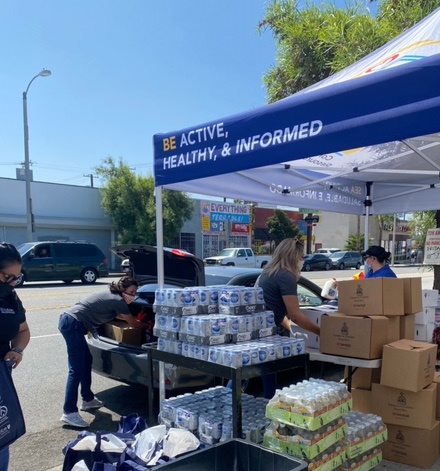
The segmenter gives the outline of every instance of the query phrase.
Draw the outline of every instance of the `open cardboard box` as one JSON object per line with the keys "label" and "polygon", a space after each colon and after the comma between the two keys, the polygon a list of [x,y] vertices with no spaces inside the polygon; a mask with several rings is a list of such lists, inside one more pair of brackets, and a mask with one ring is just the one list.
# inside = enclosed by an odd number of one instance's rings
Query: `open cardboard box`
{"label": "open cardboard box", "polygon": [[395,342],[383,346],[383,357],[380,383],[383,385],[415,392],[419,391],[431,384],[434,378],[437,350],[437,345],[405,339],[402,339]]}
{"label": "open cardboard box", "polygon": [[140,346],[144,343],[145,334],[145,330],[140,328],[129,327],[127,323],[123,321],[119,320],[113,320],[101,326],[102,331],[104,336],[120,343],[124,343],[129,345]]}

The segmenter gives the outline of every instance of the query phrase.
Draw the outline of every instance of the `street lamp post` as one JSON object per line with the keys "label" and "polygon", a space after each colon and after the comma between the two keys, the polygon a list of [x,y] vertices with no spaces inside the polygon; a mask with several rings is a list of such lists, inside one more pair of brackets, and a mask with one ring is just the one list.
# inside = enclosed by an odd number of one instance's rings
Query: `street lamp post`
{"label": "street lamp post", "polygon": [[32,78],[23,94],[23,115],[24,137],[24,145],[25,159],[24,163],[25,169],[25,177],[26,209],[26,233],[28,242],[32,241],[33,237],[33,221],[32,204],[30,184],[31,183],[30,172],[29,149],[28,119],[27,114],[27,93],[33,81],[38,77],[47,77],[51,75],[51,70],[44,69]]}

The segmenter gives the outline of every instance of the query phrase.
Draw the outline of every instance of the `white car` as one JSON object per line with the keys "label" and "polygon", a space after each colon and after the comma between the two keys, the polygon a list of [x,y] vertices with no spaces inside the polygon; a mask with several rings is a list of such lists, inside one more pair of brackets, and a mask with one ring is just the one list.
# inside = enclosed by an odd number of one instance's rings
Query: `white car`
{"label": "white car", "polygon": [[322,249],[318,249],[313,253],[316,253],[323,254],[328,256],[332,254],[333,253],[341,251],[343,249],[335,248],[320,248]]}
{"label": "white car", "polygon": [[120,266],[120,271],[124,273],[129,276],[132,276],[132,270],[130,262],[130,259],[126,258],[127,259],[123,259]]}

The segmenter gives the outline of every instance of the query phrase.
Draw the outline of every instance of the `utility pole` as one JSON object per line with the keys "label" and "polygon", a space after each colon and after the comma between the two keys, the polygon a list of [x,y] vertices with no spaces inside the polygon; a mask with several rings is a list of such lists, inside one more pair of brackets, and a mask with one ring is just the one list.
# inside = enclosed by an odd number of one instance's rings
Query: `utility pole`
{"label": "utility pole", "polygon": [[92,174],[85,174],[82,176],[86,177],[90,177],[90,187],[93,188],[94,186],[94,177],[98,178],[100,177],[95,176]]}

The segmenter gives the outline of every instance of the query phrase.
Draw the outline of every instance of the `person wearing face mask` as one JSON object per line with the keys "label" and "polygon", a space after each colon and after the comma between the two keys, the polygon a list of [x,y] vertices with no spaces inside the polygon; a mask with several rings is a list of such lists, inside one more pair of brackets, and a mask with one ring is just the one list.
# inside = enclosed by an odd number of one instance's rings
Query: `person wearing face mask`
{"label": "person wearing face mask", "polygon": [[[0,360],[7,363],[9,372],[18,366],[23,359],[23,352],[30,340],[30,333],[26,319],[25,310],[21,302],[14,289],[15,283],[21,279],[21,275],[22,262],[20,254],[13,245],[6,243],[0,243]],[[7,446],[0,451],[0,470],[7,471],[9,462],[9,447]]]}
{"label": "person wearing face mask", "polygon": [[[320,336],[320,327],[312,322],[301,312],[297,295],[297,280],[299,279],[303,263],[303,258],[304,246],[298,239],[294,238],[283,239],[274,252],[272,259],[264,268],[258,280],[258,286],[263,289],[264,299],[267,309],[274,311],[275,322],[280,335],[290,335],[290,323],[293,322],[300,327]],[[263,377],[264,398],[269,398],[273,397],[276,387],[276,376],[271,374]]]}
{"label": "person wearing face mask", "polygon": [[92,356],[89,350],[85,337],[88,332],[95,334],[99,326],[115,319],[126,321],[130,327],[145,328],[146,325],[136,320],[129,311],[128,305],[133,301],[138,285],[136,280],[128,276],[124,276],[116,282],[111,283],[108,290],[96,292],[86,297],[67,310],[60,316],[58,328],[64,338],[67,345],[69,371],[67,380],[63,410],[63,414],[60,420],[65,423],[74,427],[84,428],[90,426],[79,414],[77,405],[79,386],[82,399],[80,409],[86,411],[99,408],[104,405],[94,394],[91,389],[92,371]]}
{"label": "person wearing face mask", "polygon": [[362,255],[364,258],[364,262],[367,268],[367,272],[364,279],[373,278],[379,278],[383,277],[392,278],[396,278],[397,276],[388,264],[392,253],[385,251],[384,247],[378,246],[370,246]]}

